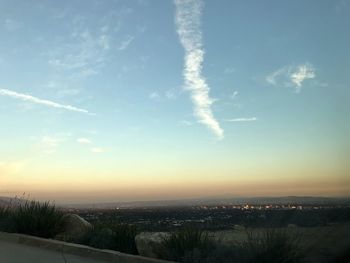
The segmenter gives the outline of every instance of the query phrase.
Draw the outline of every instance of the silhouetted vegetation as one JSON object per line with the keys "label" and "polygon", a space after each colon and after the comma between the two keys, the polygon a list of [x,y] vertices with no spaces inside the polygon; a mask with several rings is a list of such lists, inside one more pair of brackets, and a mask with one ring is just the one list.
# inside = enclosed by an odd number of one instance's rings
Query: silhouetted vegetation
{"label": "silhouetted vegetation", "polygon": [[13,229],[13,225],[10,217],[11,213],[10,208],[8,207],[0,207],[0,231],[12,232],[11,230]]}
{"label": "silhouetted vegetation", "polygon": [[[332,228],[350,221],[350,207],[308,207],[304,209],[283,209],[277,210],[243,209],[216,207],[168,208],[149,208],[106,210],[91,210],[79,211],[94,227],[81,239],[74,241],[79,243],[102,249],[109,249],[131,254],[138,254],[135,239],[139,229],[156,231],[163,230],[172,230],[171,234],[164,239],[159,246],[154,247],[154,252],[161,258],[174,261],[189,263],[208,263],[212,262],[227,263],[251,263],[256,262],[265,263],[298,263],[310,258],[318,260],[318,257],[326,262],[346,262],[349,258],[346,245],[347,239],[342,239],[338,250],[332,247],[342,231],[337,228]],[[64,231],[64,213],[48,202],[24,201],[20,200],[5,207],[0,208],[0,231],[28,234],[46,238],[52,238]],[[225,238],[232,241],[219,242],[212,237],[207,230],[231,229]],[[322,235],[314,235],[312,231],[319,231],[318,228],[297,228],[298,226],[326,226],[327,231],[338,229],[334,235],[322,238]],[[301,236],[296,233],[298,229],[309,238],[301,241]],[[248,226],[250,230],[245,237],[244,231]],[[311,247],[306,255],[304,247]],[[314,247],[310,246],[309,241],[313,242]]]}
{"label": "silhouetted vegetation", "polygon": [[346,251],[345,251],[339,255],[337,255],[335,259],[330,261],[330,263],[349,263],[350,261],[350,245],[349,245]]}
{"label": "silhouetted vegetation", "polygon": [[207,263],[211,262],[232,263],[253,263],[257,262],[264,263],[296,263],[303,262],[305,254],[299,244],[301,236],[295,233],[287,233],[286,231],[274,229],[268,229],[264,232],[259,234],[252,234],[252,232],[247,233],[247,241],[230,246],[214,240],[210,238],[208,234],[202,230],[192,226],[186,226],[163,240],[159,249],[156,249],[156,252],[160,258],[187,263]]}
{"label": "silhouetted vegetation", "polygon": [[19,233],[32,235],[47,238],[52,238],[63,230],[64,223],[63,216],[63,212],[59,211],[56,207],[48,202],[42,203],[35,201],[29,201],[14,207],[6,208],[0,208],[0,227],[2,231]]}
{"label": "silhouetted vegetation", "polygon": [[171,260],[179,262],[201,262],[201,260],[207,257],[214,248],[214,243],[208,235],[208,233],[200,229],[190,225],[188,225],[173,233],[169,237],[165,237],[163,241],[158,249],[155,250],[158,256],[164,259]]}
{"label": "silhouetted vegetation", "polygon": [[275,263],[293,263],[302,262],[305,255],[304,250],[300,247],[301,235],[294,232],[292,233],[285,230],[273,229],[266,229],[264,232],[255,234],[251,232],[248,233],[248,240],[242,244],[243,249],[247,251],[248,257],[248,262]]}
{"label": "silhouetted vegetation", "polygon": [[102,249],[109,249],[127,253],[132,254],[138,254],[135,241],[135,238],[137,234],[137,230],[135,226],[126,224],[120,224],[113,222],[115,223],[110,223],[96,224],[92,230],[84,236],[82,240],[81,239],[79,243]]}

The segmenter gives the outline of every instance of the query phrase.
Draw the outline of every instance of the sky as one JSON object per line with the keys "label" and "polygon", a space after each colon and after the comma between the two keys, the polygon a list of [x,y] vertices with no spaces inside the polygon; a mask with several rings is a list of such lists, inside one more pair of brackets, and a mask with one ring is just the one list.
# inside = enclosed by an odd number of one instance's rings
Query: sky
{"label": "sky", "polygon": [[124,201],[193,198],[217,196],[280,196],[284,195],[349,196],[350,192],[350,142],[349,138],[350,128],[350,51],[350,1],[342,0],[249,1],[153,0],[58,1],[42,0],[0,0],[0,196],[24,195],[37,199],[61,202]]}

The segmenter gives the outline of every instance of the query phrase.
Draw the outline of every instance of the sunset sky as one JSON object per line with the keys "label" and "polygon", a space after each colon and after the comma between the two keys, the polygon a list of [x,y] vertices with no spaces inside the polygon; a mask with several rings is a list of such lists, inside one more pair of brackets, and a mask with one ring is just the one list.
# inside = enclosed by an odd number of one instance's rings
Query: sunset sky
{"label": "sunset sky", "polygon": [[350,187],[350,85],[350,1],[343,0],[247,1],[154,0],[86,1],[0,0],[0,196],[29,195],[34,198],[64,202],[118,201],[191,198],[217,196],[264,196],[301,195],[348,196]]}

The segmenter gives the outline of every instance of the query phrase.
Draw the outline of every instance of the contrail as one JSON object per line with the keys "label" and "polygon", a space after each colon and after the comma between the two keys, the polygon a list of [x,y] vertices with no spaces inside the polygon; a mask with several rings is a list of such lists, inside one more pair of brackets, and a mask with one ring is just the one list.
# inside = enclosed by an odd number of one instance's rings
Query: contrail
{"label": "contrail", "polygon": [[185,57],[184,76],[186,89],[191,90],[191,98],[194,105],[194,112],[199,121],[204,124],[213,131],[216,136],[222,140],[224,132],[220,125],[213,115],[211,108],[213,101],[209,96],[209,91],[210,89],[205,79],[202,75],[202,65],[204,57],[204,52],[202,46],[202,34],[200,28],[200,19],[202,12],[202,8],[203,4],[201,0],[175,0],[176,12],[175,20],[180,41],[185,51]]}
{"label": "contrail", "polygon": [[93,113],[89,113],[89,111],[84,109],[79,108],[69,105],[65,105],[61,104],[48,100],[42,99],[26,94],[20,93],[6,89],[0,89],[0,95],[2,96],[6,96],[21,100],[43,105],[56,108],[60,108],[71,111],[95,115]]}
{"label": "contrail", "polygon": [[248,118],[241,118],[229,119],[225,121],[232,122],[244,122],[255,121],[259,120],[255,117],[252,117]]}

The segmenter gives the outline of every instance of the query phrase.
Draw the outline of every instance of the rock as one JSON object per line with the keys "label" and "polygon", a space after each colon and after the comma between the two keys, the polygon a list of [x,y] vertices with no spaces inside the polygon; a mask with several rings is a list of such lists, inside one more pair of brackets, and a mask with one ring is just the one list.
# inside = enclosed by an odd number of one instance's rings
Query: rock
{"label": "rock", "polygon": [[136,236],[135,240],[138,252],[142,256],[156,258],[157,256],[155,252],[155,250],[166,237],[169,236],[169,233],[161,232],[154,233],[146,232],[142,232]]}
{"label": "rock", "polygon": [[82,239],[87,233],[93,230],[93,226],[88,222],[87,221],[76,214],[68,214],[64,216],[65,225],[64,226],[64,231],[58,235],[57,234],[56,239],[67,241],[74,241]]}

